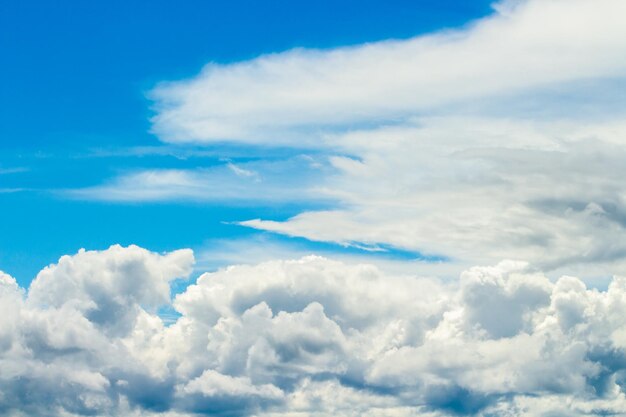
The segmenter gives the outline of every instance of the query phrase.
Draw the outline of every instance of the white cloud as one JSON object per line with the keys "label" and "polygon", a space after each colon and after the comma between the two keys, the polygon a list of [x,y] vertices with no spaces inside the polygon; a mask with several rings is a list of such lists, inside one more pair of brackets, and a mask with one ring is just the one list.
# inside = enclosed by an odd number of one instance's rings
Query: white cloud
{"label": "white cloud", "polygon": [[231,162],[227,162],[227,166],[232,172],[241,177],[246,178],[251,178],[257,182],[261,181],[260,180],[259,173],[255,171],[245,169]]}
{"label": "white cloud", "polygon": [[342,203],[340,208],[305,212],[285,221],[254,219],[242,222],[245,226],[316,240],[347,244],[362,243],[373,245],[381,243],[426,254],[443,256],[465,263],[492,263],[504,258],[527,260],[547,270],[585,265],[584,275],[607,275],[624,263],[626,247],[621,244],[626,210],[623,183],[624,136],[626,129],[620,124],[559,123],[447,117],[426,119],[419,124],[382,128],[334,136],[335,143],[350,149],[354,157],[332,157],[330,163],[338,170],[317,187],[319,192]]}
{"label": "white cloud", "polygon": [[[154,306],[169,302],[163,284],[188,273],[194,256],[188,250],[159,255],[136,247],[112,247],[104,252],[81,251],[42,271],[27,292],[20,289],[12,278],[0,273],[0,410],[3,415],[100,416],[126,415],[147,416],[235,415],[282,416],[311,415],[317,416],[502,415],[603,415],[626,410],[626,278],[615,277],[606,292],[590,289],[576,277],[562,277],[553,283],[526,263],[508,261],[489,267],[473,267],[463,273],[458,283],[408,276],[388,275],[372,265],[351,265],[313,256],[291,261],[272,261],[253,266],[234,266],[203,275],[172,302],[182,316],[167,327],[154,311]],[[109,321],[103,322],[97,310],[107,308]]]}
{"label": "white cloud", "polygon": [[[325,211],[306,211],[284,222],[267,219],[243,219],[242,225],[312,240],[369,247],[381,244],[450,259],[461,264],[494,263],[504,258],[526,260],[543,269],[601,277],[626,265],[626,246],[621,244],[626,210],[623,184],[626,104],[621,94],[626,80],[626,24],[626,4],[620,0],[529,0],[496,3],[494,14],[465,27],[404,40],[388,41],[322,51],[299,49],[226,65],[210,64],[194,79],[161,84],[153,93],[155,104],[154,130],[166,143],[225,143],[317,148],[326,158],[317,158],[323,169],[297,186],[298,166],[283,172],[291,193],[280,193],[280,184],[258,193],[286,200],[324,198],[336,205]],[[200,187],[196,194],[236,199],[228,185],[219,191]],[[102,198],[115,199],[117,190],[142,190],[116,183]],[[258,172],[263,185],[266,173],[238,166],[240,180],[245,180],[244,172]],[[175,185],[183,194],[188,187]],[[262,202],[264,195],[251,194]]]}
{"label": "white cloud", "polygon": [[190,80],[162,84],[153,93],[157,114],[154,118],[154,131],[167,142],[218,142],[226,140],[253,143],[302,145],[306,137],[309,145],[320,143],[316,133],[328,127],[350,128],[360,124],[378,124],[433,110],[441,106],[510,94],[572,81],[624,76],[626,60],[621,52],[626,48],[626,31],[623,20],[626,6],[622,0],[528,0],[509,8],[511,2],[499,6],[496,13],[463,29],[397,41],[389,41],[323,51],[297,49],[283,53],[268,55],[249,61],[227,65],[208,64],[197,77]]}

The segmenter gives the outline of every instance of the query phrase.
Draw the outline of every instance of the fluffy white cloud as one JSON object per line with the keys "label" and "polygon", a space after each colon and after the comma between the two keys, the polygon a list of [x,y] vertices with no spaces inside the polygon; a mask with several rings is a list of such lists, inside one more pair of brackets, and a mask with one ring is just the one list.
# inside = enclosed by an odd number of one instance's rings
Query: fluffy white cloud
{"label": "fluffy white cloud", "polygon": [[[189,250],[158,255],[136,247],[113,247],[102,252],[82,251],[42,270],[27,292],[20,289],[12,278],[0,273],[0,410],[3,415],[100,416],[181,416],[199,415],[317,416],[502,415],[604,415],[626,411],[626,278],[615,277],[606,291],[587,288],[583,281],[566,275],[553,282],[524,263],[507,261],[494,266],[469,268],[457,283],[413,276],[392,276],[370,265],[350,265],[315,256],[289,261],[272,261],[253,266],[234,266],[203,275],[172,301],[181,316],[167,327],[153,309],[160,304],[169,302],[167,281],[188,275],[194,257]],[[98,312],[109,308],[106,322]]]}
{"label": "fluffy white cloud", "polygon": [[38,307],[79,313],[91,322],[107,330],[126,334],[139,312],[138,307],[151,310],[168,303],[170,296],[169,282],[173,279],[190,275],[194,255],[189,249],[170,253],[166,256],[159,256],[134,246],[127,248],[113,246],[104,253],[81,251],[73,257],[67,256],[61,258],[57,264],[46,268],[40,272],[29,288],[28,303]]}

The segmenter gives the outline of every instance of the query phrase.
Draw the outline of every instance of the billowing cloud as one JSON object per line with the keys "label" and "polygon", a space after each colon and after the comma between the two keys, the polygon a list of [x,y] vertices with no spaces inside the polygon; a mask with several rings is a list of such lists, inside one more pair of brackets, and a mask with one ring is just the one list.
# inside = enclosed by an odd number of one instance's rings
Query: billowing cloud
{"label": "billowing cloud", "polygon": [[[494,266],[469,268],[457,282],[414,276],[392,276],[371,265],[352,265],[313,256],[291,261],[272,261],[252,266],[234,266],[204,275],[170,301],[168,281],[189,276],[194,254],[185,250],[159,255],[140,248],[114,246],[104,251],[80,251],[41,271],[28,290],[20,289],[11,277],[0,273],[0,409],[3,415],[100,416],[169,416],[214,415],[237,416],[315,416],[504,415],[519,416],[620,414],[626,412],[626,278],[616,277],[605,291],[590,289],[578,278],[564,276],[553,282],[524,262],[505,261]],[[155,309],[171,302],[181,317],[166,326]]]}

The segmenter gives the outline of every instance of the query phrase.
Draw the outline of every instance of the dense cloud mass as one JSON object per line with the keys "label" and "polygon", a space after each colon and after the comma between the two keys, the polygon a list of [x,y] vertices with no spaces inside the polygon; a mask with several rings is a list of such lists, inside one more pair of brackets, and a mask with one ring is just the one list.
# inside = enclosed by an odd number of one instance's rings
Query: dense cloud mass
{"label": "dense cloud mass", "polygon": [[42,270],[26,292],[10,276],[0,273],[0,413],[9,416],[43,415],[56,416],[172,416],[211,415],[236,416],[373,416],[448,415],[511,416],[601,415],[626,413],[626,278],[615,277],[606,291],[587,288],[581,280],[566,276],[552,282],[525,263],[508,261],[491,266],[469,268],[456,282],[413,276],[391,276],[370,265],[349,265],[316,256],[287,261],[273,261],[253,266],[234,266],[203,275],[170,302],[181,316],[167,326],[157,313],[159,307],[170,304],[169,282],[189,276],[194,259],[189,249],[159,255],[140,248],[114,246],[104,251],[82,251]]}

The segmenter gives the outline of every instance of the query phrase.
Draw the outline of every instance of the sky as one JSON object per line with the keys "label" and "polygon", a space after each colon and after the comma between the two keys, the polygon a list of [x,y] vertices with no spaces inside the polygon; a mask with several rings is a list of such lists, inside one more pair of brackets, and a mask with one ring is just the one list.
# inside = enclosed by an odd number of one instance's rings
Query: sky
{"label": "sky", "polygon": [[199,201],[195,198],[168,198],[143,202],[71,197],[63,191],[97,186],[122,173],[153,169],[195,169],[224,165],[224,160],[245,161],[266,157],[274,158],[292,152],[279,149],[251,150],[242,146],[172,147],[152,132],[150,119],[155,113],[150,93],[160,82],[196,76],[209,61],[224,64],[299,47],[325,49],[393,38],[402,39],[443,27],[456,27],[491,12],[488,1],[461,5],[456,2],[361,2],[351,1],[333,2],[243,1],[225,2],[185,1],[174,6],[170,1],[118,1],[91,4],[69,1],[2,2],[0,13],[0,43],[5,64],[0,69],[0,77],[6,81],[0,99],[0,204],[3,214],[0,219],[0,264],[26,286],[41,268],[80,248],[103,249],[115,243],[140,245],[160,251],[184,247],[203,248],[209,241],[252,236],[252,231],[224,223],[263,217],[284,220],[306,207],[325,206],[324,202],[301,201],[297,196],[287,201]]}
{"label": "sky", "polygon": [[0,95],[0,415],[187,417],[195,415],[236,416],[585,416],[626,414],[626,190],[622,181],[626,174],[626,4],[623,0],[375,1],[122,1],[28,1],[0,3],[0,78],[4,80]]}

